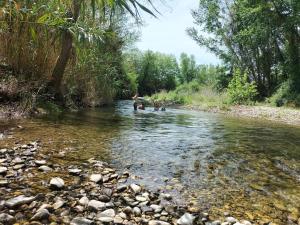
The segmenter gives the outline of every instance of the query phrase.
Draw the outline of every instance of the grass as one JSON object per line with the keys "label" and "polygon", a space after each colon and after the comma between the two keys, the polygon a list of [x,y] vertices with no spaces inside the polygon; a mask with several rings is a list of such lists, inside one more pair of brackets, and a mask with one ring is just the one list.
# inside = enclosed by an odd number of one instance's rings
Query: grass
{"label": "grass", "polygon": [[152,95],[149,99],[153,102],[157,101],[163,103],[167,105],[181,105],[189,107],[198,108],[205,110],[219,109],[226,110],[229,106],[229,98],[226,92],[218,92],[211,86],[199,86],[199,84],[195,82],[190,82],[192,83],[186,84],[181,85],[175,89],[177,90],[166,92],[167,91],[162,91],[156,94]]}

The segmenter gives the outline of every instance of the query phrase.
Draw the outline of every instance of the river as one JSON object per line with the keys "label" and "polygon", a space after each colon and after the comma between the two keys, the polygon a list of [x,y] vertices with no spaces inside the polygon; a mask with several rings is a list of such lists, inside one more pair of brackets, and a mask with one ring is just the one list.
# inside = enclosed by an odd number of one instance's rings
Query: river
{"label": "river", "polygon": [[[169,109],[165,112],[154,112],[149,107],[144,111],[133,112],[132,101],[119,101],[114,107],[56,115],[18,121],[1,122],[0,130],[14,128],[0,140],[1,147],[9,146],[13,143],[40,140],[45,152],[55,149],[61,152],[66,152],[65,157],[53,157],[53,161],[57,160],[72,164],[81,163],[92,157],[111,163],[120,170],[128,170],[134,174],[140,183],[153,190],[160,189],[173,194],[178,197],[178,203],[186,203],[191,207],[196,207],[209,212],[217,218],[225,212],[229,212],[234,216],[253,220],[272,221],[278,224],[287,224],[288,219],[296,221],[299,216],[300,207],[300,128],[263,121],[229,118],[222,115],[176,109]],[[15,128],[18,124],[22,129]]]}

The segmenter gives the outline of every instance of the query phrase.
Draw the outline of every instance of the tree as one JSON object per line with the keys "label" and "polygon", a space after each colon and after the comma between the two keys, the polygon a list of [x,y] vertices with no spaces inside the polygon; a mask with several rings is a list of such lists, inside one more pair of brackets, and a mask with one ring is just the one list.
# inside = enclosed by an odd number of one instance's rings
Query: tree
{"label": "tree", "polygon": [[182,53],[180,57],[180,71],[179,82],[182,83],[187,82],[187,83],[192,81],[197,75],[197,68],[195,60],[195,58],[193,55],[189,56],[185,53]]}
{"label": "tree", "polygon": [[[221,58],[231,68],[237,67],[244,71],[248,70],[248,80],[256,82],[260,97],[267,97],[273,94],[280,85],[289,78],[293,81],[293,91],[300,92],[300,77],[298,72],[300,64],[299,59],[299,49],[300,37],[299,30],[300,18],[299,14],[300,6],[300,2],[295,0],[270,0],[266,1],[262,0],[253,1],[247,0],[235,0],[231,1],[223,0],[200,0],[199,8],[192,12],[197,27],[187,29],[189,34],[199,45],[204,46]],[[201,31],[211,34],[209,35],[202,35]]]}

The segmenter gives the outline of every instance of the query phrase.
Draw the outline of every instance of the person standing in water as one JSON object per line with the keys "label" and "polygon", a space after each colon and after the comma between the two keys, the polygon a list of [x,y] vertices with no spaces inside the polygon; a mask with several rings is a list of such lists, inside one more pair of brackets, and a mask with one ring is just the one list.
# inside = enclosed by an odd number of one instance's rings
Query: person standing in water
{"label": "person standing in water", "polygon": [[138,107],[137,98],[138,100],[138,93],[136,93],[135,96],[132,97],[132,98],[134,101],[133,105],[134,109],[134,111],[137,111]]}

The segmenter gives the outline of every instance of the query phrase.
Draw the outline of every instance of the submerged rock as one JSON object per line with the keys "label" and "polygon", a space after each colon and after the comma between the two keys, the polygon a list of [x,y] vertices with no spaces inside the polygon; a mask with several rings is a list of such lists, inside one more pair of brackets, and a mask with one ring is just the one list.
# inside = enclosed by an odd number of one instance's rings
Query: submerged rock
{"label": "submerged rock", "polygon": [[64,183],[63,179],[62,179],[58,177],[54,177],[56,178],[52,178],[50,181],[50,187],[54,189],[62,189],[64,187]]}
{"label": "submerged rock", "polygon": [[21,195],[10,199],[5,202],[5,205],[10,208],[13,208],[24,204],[28,204],[35,200],[35,197],[27,197],[23,195]]}
{"label": "submerged rock", "polygon": [[178,221],[177,219],[177,224],[182,225],[193,225],[193,224],[195,217],[192,215],[188,213],[185,213]]}

